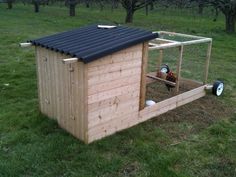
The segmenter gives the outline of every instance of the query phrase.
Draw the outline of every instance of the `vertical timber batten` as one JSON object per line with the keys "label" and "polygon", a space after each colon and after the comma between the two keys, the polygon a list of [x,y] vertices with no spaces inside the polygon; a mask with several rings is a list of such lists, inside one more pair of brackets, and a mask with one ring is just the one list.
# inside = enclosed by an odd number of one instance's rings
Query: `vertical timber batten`
{"label": "vertical timber batten", "polygon": [[147,71],[148,57],[148,42],[144,42],[146,43],[143,43],[142,53],[142,57],[141,74],[141,78],[140,95],[140,101],[139,110],[141,110],[145,107],[146,91],[146,75]]}
{"label": "vertical timber batten", "polygon": [[82,104],[83,106],[81,111],[83,114],[81,121],[82,126],[81,130],[82,128],[82,133],[84,142],[88,144],[89,143],[88,130],[88,65],[87,65],[83,63],[82,62],[83,66],[83,76],[82,74],[83,80],[82,78],[83,82],[82,81],[83,85],[83,89],[82,93],[83,92],[82,96],[83,104]]}
{"label": "vertical timber batten", "polygon": [[42,110],[43,108],[42,103],[41,99],[42,101],[42,87],[41,89],[42,84],[41,81],[42,83],[41,78],[40,65],[39,58],[40,52],[38,47],[35,47],[36,59],[36,68],[37,72],[36,70],[37,76],[37,82],[38,80],[37,84],[38,94],[39,105],[39,109]]}
{"label": "vertical timber batten", "polygon": [[211,55],[212,45],[212,41],[210,41],[208,45],[207,53],[206,62],[205,69],[205,73],[204,78],[205,76],[204,80],[204,84],[206,84],[208,79],[209,66],[210,62]]}
{"label": "vertical timber batten", "polygon": [[160,71],[161,70],[161,66],[163,61],[163,55],[164,51],[165,50],[161,49],[159,51],[159,57],[157,59],[157,71]]}
{"label": "vertical timber batten", "polygon": [[179,53],[180,51],[179,56],[179,57],[177,61],[177,67],[176,82],[176,86],[175,91],[177,95],[179,92],[180,83],[181,75],[181,69],[183,57],[184,46],[182,44],[179,48]]}

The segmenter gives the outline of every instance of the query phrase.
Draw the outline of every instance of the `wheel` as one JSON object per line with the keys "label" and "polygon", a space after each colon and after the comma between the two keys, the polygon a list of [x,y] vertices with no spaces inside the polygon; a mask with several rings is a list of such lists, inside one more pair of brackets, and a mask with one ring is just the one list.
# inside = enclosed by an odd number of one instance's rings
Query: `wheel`
{"label": "wheel", "polygon": [[223,93],[224,87],[224,83],[221,81],[216,81],[213,85],[212,92],[214,95],[219,96]]}
{"label": "wheel", "polygon": [[167,64],[163,64],[161,67],[160,71],[163,73],[167,73],[166,74],[170,72],[169,66]]}

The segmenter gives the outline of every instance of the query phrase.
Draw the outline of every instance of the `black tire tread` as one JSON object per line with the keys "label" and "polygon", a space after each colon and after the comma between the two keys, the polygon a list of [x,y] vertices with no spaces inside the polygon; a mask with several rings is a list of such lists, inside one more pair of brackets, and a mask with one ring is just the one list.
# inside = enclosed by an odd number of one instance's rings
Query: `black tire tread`
{"label": "black tire tread", "polygon": [[221,96],[219,95],[217,95],[217,89],[220,84],[224,82],[218,80],[214,82],[212,90],[213,95],[217,96]]}

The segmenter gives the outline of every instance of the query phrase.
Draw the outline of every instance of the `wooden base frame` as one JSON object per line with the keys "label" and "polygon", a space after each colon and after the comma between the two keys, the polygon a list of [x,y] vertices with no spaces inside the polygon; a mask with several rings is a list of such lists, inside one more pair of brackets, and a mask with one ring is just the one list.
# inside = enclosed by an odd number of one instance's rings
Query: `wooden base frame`
{"label": "wooden base frame", "polygon": [[155,105],[146,107],[142,110],[139,113],[139,118],[142,122],[151,118],[167,112],[185,104],[189,103],[206,95],[206,90],[205,92],[206,85],[204,85],[186,92],[172,97],[157,103]]}

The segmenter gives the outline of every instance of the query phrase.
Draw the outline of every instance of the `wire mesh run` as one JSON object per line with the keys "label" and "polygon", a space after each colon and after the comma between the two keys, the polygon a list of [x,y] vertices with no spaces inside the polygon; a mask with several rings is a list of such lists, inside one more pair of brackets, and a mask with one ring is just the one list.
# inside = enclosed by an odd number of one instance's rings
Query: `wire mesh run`
{"label": "wire mesh run", "polygon": [[[167,32],[159,32],[160,38],[150,41],[149,46],[149,56],[148,63],[147,76],[152,78],[147,80],[146,93],[146,99],[150,99],[156,102],[169,98],[173,96],[190,90],[198,87],[202,85],[207,82],[208,68],[211,50],[212,39],[196,36]],[[176,79],[172,86],[168,83],[168,74],[162,74],[162,69],[164,66],[168,66],[169,72],[173,73],[173,75]]]}

